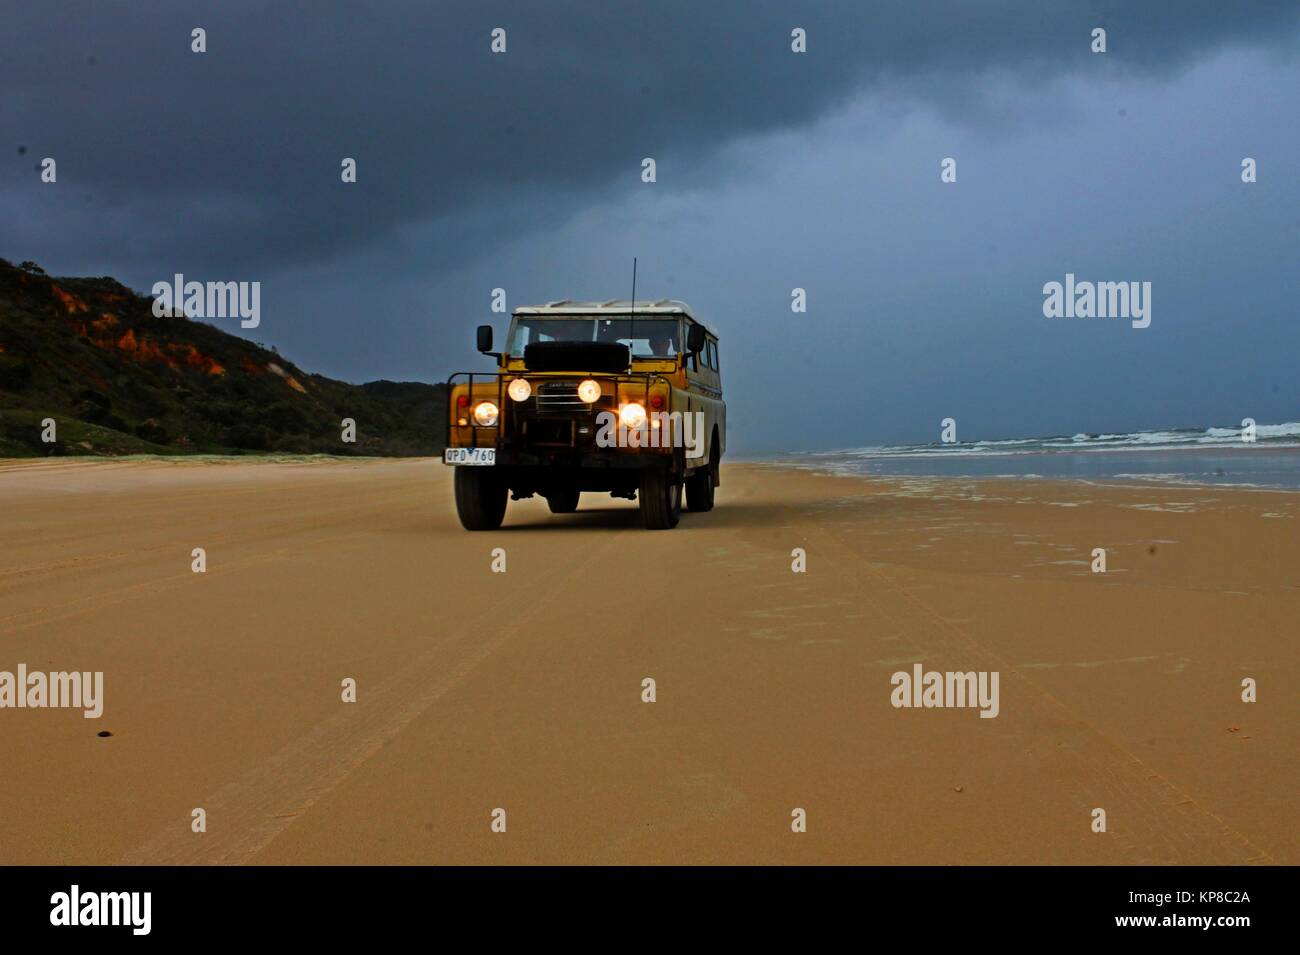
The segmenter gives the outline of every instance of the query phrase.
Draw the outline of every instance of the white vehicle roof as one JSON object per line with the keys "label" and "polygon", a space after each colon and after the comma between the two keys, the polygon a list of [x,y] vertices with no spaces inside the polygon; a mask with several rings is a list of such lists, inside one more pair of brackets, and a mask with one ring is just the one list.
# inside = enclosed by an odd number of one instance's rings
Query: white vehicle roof
{"label": "white vehicle roof", "polygon": [[703,326],[717,338],[717,331],[698,318],[690,306],[679,300],[661,299],[657,300],[619,300],[597,301],[557,300],[540,305],[521,306],[514,309],[512,314],[519,316],[561,317],[569,315],[599,316],[604,314],[621,316],[631,314],[648,316],[682,315],[690,318]]}

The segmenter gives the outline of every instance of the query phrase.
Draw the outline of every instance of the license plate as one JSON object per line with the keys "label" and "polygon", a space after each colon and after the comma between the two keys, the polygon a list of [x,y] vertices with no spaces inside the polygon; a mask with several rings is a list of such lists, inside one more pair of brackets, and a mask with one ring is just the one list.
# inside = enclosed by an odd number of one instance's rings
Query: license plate
{"label": "license plate", "polygon": [[495,464],[495,449],[489,448],[447,448],[444,454],[444,463],[452,465],[485,466],[491,466]]}

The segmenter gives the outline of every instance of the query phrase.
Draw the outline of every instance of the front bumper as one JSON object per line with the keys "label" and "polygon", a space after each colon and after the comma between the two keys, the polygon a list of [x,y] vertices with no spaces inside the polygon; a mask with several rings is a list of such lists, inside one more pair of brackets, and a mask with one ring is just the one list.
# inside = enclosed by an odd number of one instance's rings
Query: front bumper
{"label": "front bumper", "polygon": [[569,449],[536,448],[497,446],[496,467],[546,467],[572,469],[615,470],[641,470],[663,468],[671,456],[671,449],[644,449],[638,450],[613,448]]}

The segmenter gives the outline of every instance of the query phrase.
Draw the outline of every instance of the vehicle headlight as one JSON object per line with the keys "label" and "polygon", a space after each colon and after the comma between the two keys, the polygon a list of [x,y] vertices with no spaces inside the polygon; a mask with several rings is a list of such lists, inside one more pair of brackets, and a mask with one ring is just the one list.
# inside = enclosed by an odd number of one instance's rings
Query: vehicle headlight
{"label": "vehicle headlight", "polygon": [[581,400],[588,404],[593,404],[601,397],[602,391],[599,383],[590,379],[586,379],[579,383],[577,393]]}
{"label": "vehicle headlight", "polygon": [[491,427],[496,425],[499,417],[499,410],[496,404],[490,401],[483,401],[476,405],[473,410],[473,418],[477,425],[484,427]]}
{"label": "vehicle headlight", "polygon": [[521,402],[527,400],[531,395],[531,385],[526,379],[520,378],[516,378],[510,382],[507,390],[510,398],[517,402]]}
{"label": "vehicle headlight", "polygon": [[632,430],[640,429],[647,420],[646,410],[641,404],[633,402],[619,406],[619,420],[620,426]]}

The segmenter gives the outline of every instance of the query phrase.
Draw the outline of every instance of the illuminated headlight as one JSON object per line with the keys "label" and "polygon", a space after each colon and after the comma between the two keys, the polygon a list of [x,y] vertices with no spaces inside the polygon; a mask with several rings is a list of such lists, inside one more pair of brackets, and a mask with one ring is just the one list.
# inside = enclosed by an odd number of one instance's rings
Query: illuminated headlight
{"label": "illuminated headlight", "polygon": [[473,410],[473,417],[476,424],[482,427],[492,427],[496,425],[499,417],[499,410],[496,404],[490,401],[483,401],[476,405]]}
{"label": "illuminated headlight", "polygon": [[599,383],[590,379],[586,379],[579,383],[577,393],[580,399],[587,404],[595,403],[601,396],[601,387]]}
{"label": "illuminated headlight", "polygon": [[633,402],[619,406],[619,422],[622,427],[633,430],[643,427],[647,419],[646,410],[641,404]]}
{"label": "illuminated headlight", "polygon": [[522,402],[528,399],[531,395],[531,385],[526,379],[520,378],[516,378],[510,382],[507,390],[510,398],[517,402]]}

